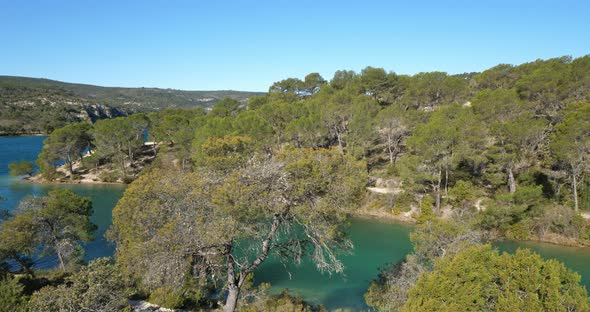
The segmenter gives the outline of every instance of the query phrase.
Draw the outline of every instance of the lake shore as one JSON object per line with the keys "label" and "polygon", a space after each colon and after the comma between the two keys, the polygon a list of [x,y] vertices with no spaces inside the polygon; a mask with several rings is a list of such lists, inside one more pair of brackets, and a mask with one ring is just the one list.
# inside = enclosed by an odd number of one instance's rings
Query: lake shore
{"label": "lake shore", "polygon": [[22,181],[33,184],[52,185],[77,185],[81,184],[94,185],[126,185],[122,182],[109,182],[97,180],[88,179],[88,178],[76,180],[62,180],[48,181],[39,174],[34,175],[29,177],[22,177]]}
{"label": "lake shore", "polygon": [[[416,211],[412,210],[408,212],[401,212],[397,214],[387,212],[385,208],[369,209],[365,206],[354,212],[353,216],[360,219],[373,220],[380,222],[393,224],[392,223],[411,225],[415,225],[417,220],[413,217]],[[553,233],[549,233],[543,236],[532,236],[527,239],[521,240],[516,240],[514,241],[527,242],[532,242],[545,243],[557,246],[573,247],[580,248],[590,249],[590,245],[582,243],[576,239]],[[513,240],[497,233],[491,233],[491,240],[494,241]]]}

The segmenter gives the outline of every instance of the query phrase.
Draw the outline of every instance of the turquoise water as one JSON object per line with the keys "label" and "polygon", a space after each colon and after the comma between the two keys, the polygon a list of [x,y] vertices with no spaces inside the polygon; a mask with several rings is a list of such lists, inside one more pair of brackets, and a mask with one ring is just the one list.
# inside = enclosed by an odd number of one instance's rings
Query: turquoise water
{"label": "turquoise water", "polygon": [[[375,220],[355,219],[351,224],[350,235],[355,247],[354,252],[340,257],[346,268],[344,274],[320,274],[311,263],[304,263],[300,266],[289,265],[285,266],[274,259],[268,259],[256,273],[256,282],[271,282],[273,292],[278,292],[285,288],[311,302],[324,304],[328,308],[348,307],[357,310],[365,308],[363,296],[371,280],[377,276],[378,269],[388,263],[400,261],[411,249],[409,238],[410,226],[401,224],[379,222]],[[102,236],[110,225],[112,217],[111,212],[124,190],[124,185],[45,185],[31,184],[9,176],[7,166],[10,162],[23,160],[34,161],[42,146],[43,137],[0,137],[0,195],[7,199],[0,202],[0,208],[14,209],[25,195],[41,195],[53,188],[63,187],[68,188],[81,195],[90,197],[93,201],[94,211],[92,221],[99,226],[95,234],[96,240],[86,245],[86,259],[112,255],[115,249]],[[582,275],[582,281],[590,290],[590,248],[573,248],[540,243],[503,241],[495,244],[502,250],[512,252],[519,247],[531,248],[546,258],[553,258],[564,262],[568,267]],[[55,266],[55,259],[45,259],[37,263],[37,268],[46,268]]]}
{"label": "turquoise water", "polygon": [[350,236],[354,244],[354,253],[339,257],[345,266],[345,273],[331,275],[317,271],[311,263],[304,263],[299,267],[292,265],[285,266],[274,259],[270,259],[263,263],[254,275],[257,282],[268,282],[272,284],[271,292],[279,292],[283,289],[288,288],[290,292],[303,296],[307,301],[325,305],[328,309],[345,307],[357,310],[366,308],[363,296],[367,289],[371,280],[377,277],[379,268],[390,262],[397,262],[403,259],[412,249],[409,239],[411,226],[393,223],[384,223],[373,220],[356,219],[351,223]]}
{"label": "turquoise water", "polygon": [[[28,183],[17,177],[8,176],[8,163],[21,160],[34,161],[42,147],[42,142],[45,137],[0,137],[0,194],[5,200],[0,201],[0,207],[9,210],[15,209],[22,198],[28,195],[42,196],[52,189],[57,188],[68,188],[82,196],[90,197],[92,201],[94,212],[91,218],[92,222],[97,225],[98,229],[95,233],[95,240],[85,245],[85,259],[90,260],[98,257],[111,256],[115,247],[104,239],[104,234],[110,225],[112,218],[112,209],[124,192],[124,185],[66,185],[62,184],[46,185]],[[45,258],[36,262],[36,268],[49,268],[56,265],[56,258]]]}

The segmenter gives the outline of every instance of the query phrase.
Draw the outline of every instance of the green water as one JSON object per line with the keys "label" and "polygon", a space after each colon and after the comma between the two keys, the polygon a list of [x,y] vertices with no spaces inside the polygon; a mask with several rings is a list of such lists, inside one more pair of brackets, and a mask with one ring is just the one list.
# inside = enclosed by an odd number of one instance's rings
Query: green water
{"label": "green water", "polygon": [[[0,195],[6,200],[0,201],[0,207],[9,210],[14,210],[22,198],[28,195],[42,196],[52,189],[57,188],[68,188],[80,195],[90,197],[92,201],[94,212],[90,220],[99,227],[95,234],[95,240],[85,245],[85,259],[90,260],[98,257],[111,256],[115,247],[104,239],[104,234],[110,225],[112,218],[112,209],[123,194],[124,186],[120,185],[57,185],[44,185],[27,183],[16,177],[8,176],[8,163],[21,160],[34,161],[41,149],[44,137],[0,137]],[[54,267],[57,263],[55,258],[49,257],[36,261],[36,268],[47,268]]]}
{"label": "green water", "polygon": [[388,223],[383,223],[372,220],[354,219],[351,225],[350,236],[354,244],[354,253],[340,257],[345,266],[344,274],[322,274],[309,262],[303,264],[299,267],[292,265],[285,267],[278,261],[271,259],[261,265],[255,276],[257,282],[269,282],[272,286],[272,291],[277,292],[287,287],[291,292],[302,296],[307,300],[314,303],[320,303],[329,308],[346,307],[356,310],[365,308],[363,295],[366,291],[371,280],[377,276],[379,268],[390,262],[397,262],[403,259],[412,249],[409,239],[411,227],[407,225]]}
{"label": "green water", "polygon": [[[346,307],[356,310],[365,308],[363,296],[371,280],[377,276],[378,269],[388,263],[400,261],[411,249],[409,238],[410,226],[392,223],[384,223],[373,220],[354,219],[351,224],[350,235],[355,247],[354,253],[340,256],[346,268],[344,274],[327,275],[319,273],[311,263],[304,263],[300,266],[289,265],[285,266],[273,259],[268,259],[256,273],[256,282],[271,282],[273,292],[278,292],[285,288],[311,302],[323,304],[330,309]],[[97,239],[85,246],[87,260],[102,256],[111,256],[115,248],[107,243],[102,235],[110,225],[112,217],[111,212],[124,190],[124,186],[118,185],[41,185],[22,182],[19,178],[9,177],[7,167],[8,163],[22,159],[34,161],[42,146],[43,137],[0,137],[0,195],[7,199],[0,202],[0,207],[12,210],[25,195],[41,195],[53,188],[63,187],[68,188],[81,195],[91,197],[95,211],[91,219],[99,227],[95,235]],[[503,241],[495,244],[502,250],[512,252],[519,247],[531,248],[546,258],[553,258],[564,262],[568,267],[582,275],[582,282],[590,290],[590,248],[573,248],[540,243]],[[46,268],[55,266],[55,259],[42,259],[37,264],[37,268]]]}

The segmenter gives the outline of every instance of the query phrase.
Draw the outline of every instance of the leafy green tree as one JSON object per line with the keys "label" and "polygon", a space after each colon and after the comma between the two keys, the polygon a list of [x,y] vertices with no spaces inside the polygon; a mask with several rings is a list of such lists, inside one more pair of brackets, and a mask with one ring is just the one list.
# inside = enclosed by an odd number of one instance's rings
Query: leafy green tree
{"label": "leafy green tree", "polygon": [[234,311],[242,287],[251,273],[273,253],[299,264],[304,256],[309,256],[320,271],[341,272],[343,268],[334,251],[351,247],[344,230],[347,217],[357,206],[366,183],[365,166],[333,150],[287,149],[271,159],[253,158],[249,165],[220,176],[214,172],[198,170],[194,173],[163,172],[158,170],[143,175],[131,185],[113,212],[113,227],[110,234],[117,242],[117,261],[146,288],[153,289],[166,285],[179,288],[193,271],[193,276],[226,281],[227,297],[224,310]]}
{"label": "leafy green tree", "polygon": [[9,165],[9,174],[13,176],[28,175],[32,175],[33,171],[33,163],[29,162],[25,160],[21,160],[21,162],[14,162],[10,164]]}
{"label": "leafy green tree", "polygon": [[527,249],[520,249],[513,255],[505,253],[501,255],[496,251],[487,245],[470,247],[451,257],[444,257],[437,261],[432,272],[423,274],[411,290],[402,311],[457,311],[461,310],[478,311],[587,311],[590,307],[586,290],[580,283],[580,276],[568,269],[561,263],[555,260],[544,260],[538,255]]}
{"label": "leafy green tree", "polygon": [[225,98],[220,101],[216,103],[209,114],[214,117],[229,117],[237,115],[242,109],[242,106],[239,101],[231,98]]}
{"label": "leafy green tree", "polygon": [[221,137],[211,137],[206,140],[202,146],[203,154],[204,154],[203,165],[216,170],[225,171],[230,171],[235,168],[244,166],[253,152],[253,142],[250,137],[242,136],[225,136]]}
{"label": "leafy green tree", "polygon": [[352,104],[351,110],[352,114],[349,124],[349,128],[347,136],[347,152],[359,159],[367,157],[374,147],[378,139],[375,130],[375,117],[379,111],[379,106],[376,101],[364,96],[355,98]]}
{"label": "leafy green tree", "polygon": [[410,126],[404,115],[404,112],[395,106],[391,106],[379,112],[377,117],[378,133],[379,142],[385,145],[385,149],[387,153],[390,164],[394,164],[398,156],[402,151],[402,146],[409,135],[410,131]]}
{"label": "leafy green tree", "polygon": [[467,159],[477,159],[478,151],[482,150],[485,145],[485,131],[480,126],[469,109],[457,105],[442,107],[433,113],[428,123],[418,126],[407,141],[408,148],[419,161],[418,170],[424,173],[416,178],[422,179],[431,186],[435,199],[435,208],[440,211],[441,201],[441,193],[443,189],[447,192],[449,176],[453,168],[459,161]]}
{"label": "leafy green tree", "polygon": [[513,88],[518,78],[514,72],[514,66],[509,64],[500,64],[484,71],[475,77],[475,80],[479,89],[499,89],[497,88],[509,89]]}
{"label": "leafy green tree", "polygon": [[37,251],[41,250],[41,256],[57,255],[60,269],[65,270],[67,265],[75,262],[81,259],[82,248],[79,242],[86,242],[93,239],[92,233],[96,230],[96,226],[89,221],[92,213],[92,205],[88,198],[81,197],[66,189],[51,190],[46,197],[24,199],[19,206],[19,213],[0,225],[0,252],[19,263],[26,272],[30,267],[26,260],[33,256]]}
{"label": "leafy green tree", "polygon": [[109,262],[111,262],[109,258],[101,258],[91,261],[87,266],[83,266],[81,270],[68,277],[66,283],[56,286],[46,286],[39,291],[34,293],[27,307],[33,311],[65,311],[69,312],[82,311],[100,312],[117,311],[121,311],[128,306],[127,299],[125,295],[125,284],[122,276],[115,266]]}
{"label": "leafy green tree", "polygon": [[402,97],[406,87],[405,83],[393,72],[388,73],[382,68],[376,68],[368,66],[362,70],[360,76],[360,82],[365,94],[372,96],[375,100],[384,105],[391,104]]}
{"label": "leafy green tree", "polygon": [[422,274],[432,270],[433,263],[442,257],[451,257],[469,246],[480,244],[483,240],[480,232],[471,230],[467,227],[437,218],[431,213],[423,213],[423,217],[409,237],[414,245],[414,253],[407,255],[405,259],[396,264],[384,267],[376,280],[372,281],[368,290],[365,294],[365,299],[368,305],[382,311],[398,311],[406,302],[410,291],[414,286]]}
{"label": "leafy green tree", "polygon": [[534,70],[517,81],[516,87],[521,97],[535,104],[536,113],[551,119],[556,119],[559,110],[563,109],[564,105],[563,101],[565,89],[570,72],[571,57],[561,57],[539,62]]}
{"label": "leafy green tree", "polygon": [[462,104],[466,101],[468,93],[467,80],[457,76],[450,76],[443,72],[430,72],[428,73],[419,73],[409,78],[408,86],[401,101],[404,107],[409,108],[430,110],[440,105],[458,103]]}
{"label": "leafy green tree", "polygon": [[303,85],[303,92],[307,95],[313,95],[317,93],[322,87],[324,85],[327,83],[325,79],[318,73],[310,73],[304,78]]}
{"label": "leafy green tree", "polygon": [[94,138],[94,143],[96,151],[102,158],[109,159],[120,165],[121,170],[125,172],[125,160],[132,162],[135,158],[136,152],[143,146],[145,133],[149,127],[149,121],[145,115],[141,114],[136,114],[125,117],[110,119],[100,120],[95,123],[92,133]]}
{"label": "leafy green tree", "polygon": [[563,122],[556,126],[556,131],[551,138],[550,148],[553,155],[561,165],[568,173],[571,179],[571,184],[574,200],[574,207],[577,212],[579,208],[578,195],[578,186],[584,174],[590,170],[590,102],[569,105],[566,111],[566,116]]}
{"label": "leafy green tree", "polygon": [[[90,147],[91,140],[90,133],[91,125],[87,123],[74,123],[58,129],[52,132],[50,136],[44,140],[43,149],[36,162],[40,165],[42,174],[46,168],[53,167],[55,163],[60,161],[64,162],[67,166],[70,174],[70,178],[73,179],[73,164],[76,160],[81,159],[83,151]],[[44,172],[51,173],[50,169]],[[51,176],[45,175],[46,178]]]}
{"label": "leafy green tree", "polygon": [[331,87],[337,90],[341,90],[355,83],[358,77],[358,76],[354,71],[346,70],[339,70],[335,72],[330,84]]}
{"label": "leafy green tree", "polygon": [[486,90],[480,92],[473,98],[473,107],[478,118],[487,124],[495,143],[487,149],[486,155],[491,161],[488,171],[504,173],[510,193],[515,193],[517,185],[515,177],[518,171],[526,168],[534,161],[546,135],[547,122],[543,119],[538,119],[533,116],[532,107],[521,100],[515,90],[496,89],[492,91]]}

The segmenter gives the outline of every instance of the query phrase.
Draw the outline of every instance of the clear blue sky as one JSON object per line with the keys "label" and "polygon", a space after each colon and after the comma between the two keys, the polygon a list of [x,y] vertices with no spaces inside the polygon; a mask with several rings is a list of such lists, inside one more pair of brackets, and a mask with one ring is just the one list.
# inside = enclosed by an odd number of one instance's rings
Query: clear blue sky
{"label": "clear blue sky", "polygon": [[226,89],[264,91],[275,81],[290,77],[302,77],[311,72],[319,72],[328,80],[337,69],[359,70],[369,65],[404,74],[438,70],[453,73],[483,70],[499,63],[519,64],[537,59],[569,55],[576,57],[590,54],[590,1],[583,0],[439,1],[334,1],[308,0],[286,1],[178,1],[172,0],[150,1],[124,1],[0,0],[0,75],[28,76],[108,86],[155,87],[197,90]]}

